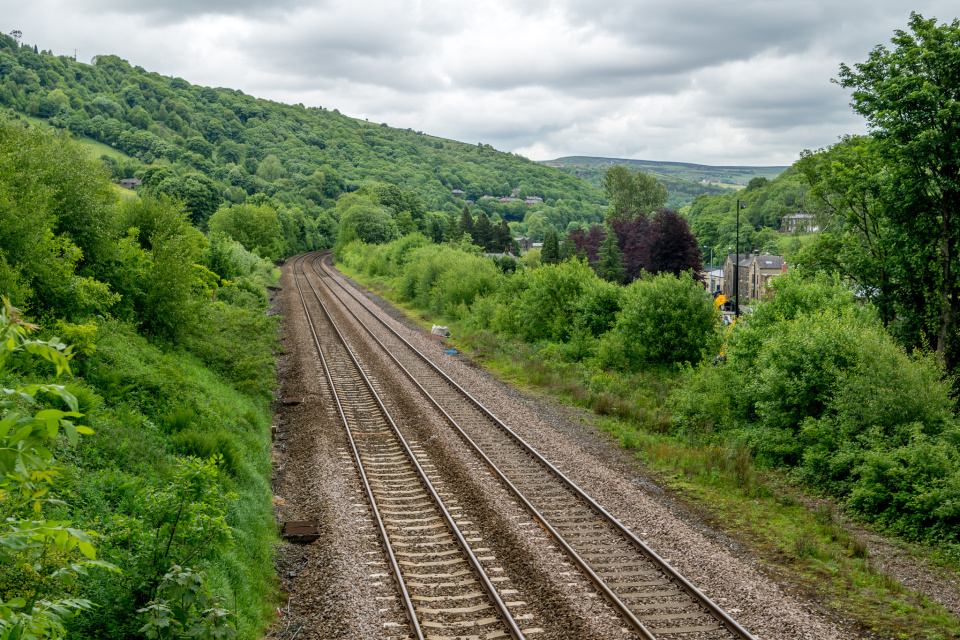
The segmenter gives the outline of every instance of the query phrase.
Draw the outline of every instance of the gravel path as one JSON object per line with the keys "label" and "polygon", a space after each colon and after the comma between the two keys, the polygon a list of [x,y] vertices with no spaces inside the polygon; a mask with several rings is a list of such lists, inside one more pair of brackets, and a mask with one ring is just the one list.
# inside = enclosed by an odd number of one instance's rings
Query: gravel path
{"label": "gravel path", "polygon": [[[372,530],[355,470],[344,458],[345,438],[318,373],[320,368],[287,263],[276,302],[285,319],[280,370],[283,398],[303,398],[299,405],[278,404],[277,417],[281,435],[275,446],[275,489],[278,520],[319,519],[321,539],[311,545],[285,545],[277,557],[281,582],[290,595],[290,605],[271,635],[282,638],[370,638],[389,637],[390,624],[397,624],[397,611],[388,606],[393,583],[372,578],[368,564],[381,550]],[[861,638],[854,630],[841,630],[821,613],[819,606],[782,588],[737,542],[697,520],[696,515],[639,473],[630,456],[580,421],[581,411],[552,403],[545,403],[501,384],[466,363],[442,353],[444,347],[374,295],[365,294],[388,314],[401,333],[572,479],[761,640],[804,638]],[[440,470],[445,482],[462,487],[468,498],[462,506],[483,525],[484,543],[511,578],[518,600],[542,602],[533,617],[544,638],[624,638],[619,621],[505,490],[483,468],[455,435],[399,384],[391,401],[404,417],[404,430],[437,460],[447,460]],[[392,379],[368,344],[357,349],[384,380]]]}

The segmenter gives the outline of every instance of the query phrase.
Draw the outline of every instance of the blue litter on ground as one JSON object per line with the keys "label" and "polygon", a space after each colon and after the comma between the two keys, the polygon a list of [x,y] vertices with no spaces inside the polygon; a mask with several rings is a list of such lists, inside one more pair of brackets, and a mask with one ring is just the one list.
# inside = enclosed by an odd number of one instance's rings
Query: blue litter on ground
{"label": "blue litter on ground", "polygon": [[459,352],[456,350],[445,350],[444,353],[449,354],[456,354]]}

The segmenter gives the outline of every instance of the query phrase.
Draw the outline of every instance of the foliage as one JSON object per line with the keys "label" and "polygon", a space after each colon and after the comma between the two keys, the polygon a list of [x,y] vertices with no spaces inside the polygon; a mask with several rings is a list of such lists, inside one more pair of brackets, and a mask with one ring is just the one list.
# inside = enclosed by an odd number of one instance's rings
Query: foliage
{"label": "foliage", "polygon": [[617,245],[617,238],[615,234],[611,233],[607,233],[600,247],[599,254],[597,259],[593,266],[598,276],[607,281],[617,284],[622,284],[624,280],[625,271],[623,264],[623,257]]}
{"label": "foliage", "polygon": [[541,262],[548,265],[558,264],[561,260],[558,236],[555,230],[548,229],[544,237],[543,246],[541,250]]}
{"label": "foliage", "polygon": [[729,194],[699,197],[680,212],[688,220],[690,228],[701,244],[713,248],[716,256],[724,256],[735,251],[737,232],[737,214],[736,205],[738,198],[746,207],[740,213],[739,237],[740,241],[740,254],[751,248],[759,248],[764,253],[780,254],[778,232],[784,216],[800,213],[812,214],[819,219],[824,213],[822,200],[808,197],[809,184],[794,165],[772,180]]}
{"label": "foliage", "polygon": [[352,194],[338,200],[337,207],[340,222],[337,241],[334,251],[338,256],[343,247],[355,240],[371,244],[382,244],[398,238],[400,234],[396,223],[392,218],[388,208],[378,204],[375,200],[367,196]]}
{"label": "foliage", "polygon": [[[3,412],[0,422],[0,516],[5,521],[0,530],[0,565],[3,569],[2,594],[0,598],[0,638],[13,640],[66,637],[65,622],[93,606],[89,600],[72,594],[77,579],[94,567],[117,571],[114,565],[96,559],[96,550],[92,543],[95,533],[74,528],[69,521],[50,520],[43,516],[43,507],[63,503],[53,498],[58,472],[50,446],[62,430],[72,446],[77,444],[79,435],[93,433],[88,427],[73,424],[70,420],[80,417],[76,398],[61,385],[32,384],[2,391],[0,402]],[[69,370],[70,349],[56,338],[45,341],[27,339],[27,334],[36,327],[21,320],[18,311],[3,297],[4,308],[0,310],[0,375],[5,383],[9,373],[7,366],[10,355],[22,351],[54,363],[58,374]],[[30,409],[42,394],[60,398],[72,410],[44,409],[32,414]]]}
{"label": "foliage", "polygon": [[760,463],[791,468],[795,478],[846,499],[850,509],[907,537],[932,541],[955,540],[960,516],[952,507],[959,473],[948,465],[960,455],[960,431],[954,418],[951,382],[931,354],[905,352],[882,327],[875,310],[859,303],[848,288],[822,277],[812,282],[791,274],[776,280],[776,295],[731,328],[726,347],[727,361],[721,365],[704,363],[686,373],[685,380],[670,401],[675,414],[674,427],[691,438],[724,438],[746,444]]}
{"label": "foliage", "polygon": [[734,192],[737,188],[732,185],[745,185],[754,177],[774,178],[788,168],[783,166],[749,167],[723,167],[686,163],[589,157],[567,157],[552,161],[541,161],[569,174],[578,176],[598,188],[602,188],[602,180],[608,168],[621,164],[634,171],[640,171],[653,176],[667,188],[668,193],[667,208],[678,210],[689,205],[697,196],[711,196]]}
{"label": "foliage", "polygon": [[[553,265],[545,264],[537,269],[524,272],[513,277],[520,278],[503,298],[505,307],[501,314],[502,327],[507,328],[515,322],[514,333],[530,343],[541,340],[566,341],[575,327],[578,301],[586,293],[589,283],[598,279],[585,262],[572,260]],[[505,323],[508,318],[511,324]]]}
{"label": "foliage", "polygon": [[280,257],[280,227],[276,209],[268,204],[257,205],[243,204],[220,209],[209,220],[210,233],[223,234],[237,241],[247,250],[265,258],[275,260]]}
{"label": "foliage", "polygon": [[667,274],[646,277],[633,283],[624,289],[621,310],[611,331],[602,338],[600,346],[600,360],[604,365],[627,370],[637,370],[645,367],[669,365],[686,362],[696,363],[700,360],[702,351],[708,346],[716,332],[716,317],[712,298],[689,272],[678,277]]}
{"label": "foliage", "polygon": [[807,272],[840,273],[858,286],[863,295],[877,306],[886,325],[893,319],[892,288],[894,284],[891,257],[892,248],[887,229],[889,225],[883,214],[882,200],[888,172],[875,139],[869,137],[849,136],[829,148],[815,152],[804,151],[797,166],[811,186],[810,195],[822,202],[826,212],[820,219],[824,230],[813,244],[801,251],[794,259],[795,266]]}
{"label": "foliage", "polygon": [[667,201],[667,188],[652,176],[641,171],[633,172],[624,165],[616,165],[607,170],[602,180],[602,185],[612,205],[607,215],[607,221],[629,221],[640,215],[648,214],[664,207]]}
{"label": "foliage", "polygon": [[[117,270],[109,275],[125,295],[125,314],[132,316],[144,331],[175,341],[179,340],[196,326],[198,307],[195,293],[198,274],[193,266],[201,259],[203,238],[189,222],[186,212],[174,201],[162,196],[158,199],[147,196],[122,204],[121,219],[124,227],[135,231],[129,238],[136,238],[138,246],[126,245],[131,252],[116,264]],[[133,266],[131,262],[137,266],[132,270],[122,268]]]}
{"label": "foliage", "polygon": [[157,598],[138,611],[148,620],[140,630],[148,639],[157,640],[196,638],[211,640],[223,638],[232,639],[237,637],[237,630],[231,613],[224,607],[223,598],[211,594],[206,583],[205,574],[195,568],[183,568],[174,564],[163,578],[157,590]]}
{"label": "foliage", "polygon": [[[602,192],[582,180],[511,153],[498,152],[487,144],[467,144],[345,116],[335,109],[307,108],[257,99],[236,90],[195,86],[179,78],[171,78],[136,67],[115,56],[102,55],[90,65],[24,48],[9,38],[0,41],[0,105],[15,114],[43,118],[46,124],[127,155],[124,161],[109,160],[116,177],[142,177],[145,191],[181,199],[192,222],[203,229],[222,203],[242,204],[259,194],[271,198],[278,213],[282,207],[300,208],[308,220],[317,221],[330,212],[339,196],[362,189],[375,203],[388,209],[403,233],[429,230],[430,213],[459,213],[464,203],[451,192],[458,188],[486,214],[494,228],[503,220],[523,226],[517,233],[541,234],[545,225],[563,233],[571,221],[600,222],[607,204]],[[515,190],[522,196],[539,196],[544,201],[529,208],[520,201],[501,203],[499,198],[511,196]],[[319,233],[309,241],[319,245],[322,234],[330,247],[333,236]],[[528,230],[525,217],[535,211]]]}
{"label": "foliage", "polygon": [[[47,466],[17,488],[17,500],[0,500],[21,545],[10,571],[0,571],[0,610],[28,621],[31,592],[66,605],[31,619],[48,626],[48,636],[62,627],[74,638],[124,639],[142,637],[137,610],[147,604],[169,561],[187,559],[202,566],[214,593],[235,595],[238,631],[243,638],[254,638],[268,619],[273,596],[272,527],[267,403],[274,383],[272,351],[277,319],[266,316],[265,284],[272,284],[271,266],[222,233],[209,240],[195,227],[182,203],[149,188],[133,198],[118,202],[109,176],[74,141],[15,124],[0,123],[0,284],[28,305],[27,311],[50,327],[40,340],[24,340],[22,351],[1,359],[20,378],[3,386],[22,390],[0,421],[17,414],[22,424],[6,432],[20,439],[3,454]],[[309,240],[301,211],[283,204],[276,209],[281,250]],[[102,532],[96,556],[126,569],[122,577],[91,571],[69,584],[63,582],[75,565],[84,570],[91,529]],[[77,342],[70,384],[59,386],[55,351],[68,352],[50,330]],[[203,491],[183,479],[183,454],[209,455]],[[180,175],[165,165],[144,180],[159,185]],[[192,503],[178,518],[169,514],[179,494]],[[45,491],[46,478],[55,478],[57,495],[70,495],[70,504],[53,500],[54,490]],[[49,520],[44,528],[30,506],[38,500]],[[68,614],[90,600],[99,604],[68,620]],[[42,418],[40,430],[25,431],[29,415]],[[260,193],[250,199],[253,207],[273,202]],[[329,230],[329,216],[320,216],[316,226]],[[79,447],[67,446],[81,433],[88,433]],[[52,360],[26,357],[33,348]],[[52,535],[57,545],[35,546]],[[56,477],[48,456],[57,453]]]}
{"label": "foliage", "polygon": [[[136,517],[115,516],[107,525],[106,533],[111,546],[123,548],[128,558],[131,576],[136,592],[153,595],[167,567],[181,565],[209,558],[215,550],[230,546],[232,537],[225,518],[227,504],[237,497],[232,494],[224,494],[218,482],[218,464],[222,464],[222,458],[216,456],[208,460],[189,458],[178,461],[170,480],[162,486],[145,488],[138,493],[133,506]],[[141,519],[146,526],[140,526]]]}
{"label": "foliage", "polygon": [[[628,283],[640,278],[644,272],[654,274],[666,272],[678,276],[682,272],[690,270],[699,275],[703,265],[698,243],[685,220],[675,212],[664,209],[649,217],[642,213],[629,220],[614,220],[608,227],[594,226],[586,233],[581,229],[571,232],[568,237],[574,255],[587,257],[594,269],[601,268],[601,251],[610,236],[616,237],[616,251],[620,256],[623,280]],[[614,263],[610,257],[613,247],[608,247],[603,269],[606,274]]]}
{"label": "foliage", "polygon": [[99,235],[110,229],[110,194],[101,169],[64,138],[58,138],[13,126],[0,124],[0,283],[7,285],[13,304],[42,314],[56,311],[67,318],[76,318],[91,312],[107,312],[119,299],[93,276],[95,260],[107,256],[111,246],[109,232],[105,238]]}
{"label": "foliage", "polygon": [[956,219],[960,204],[960,97],[960,20],[940,25],[911,12],[910,33],[897,29],[891,50],[880,45],[872,50],[865,62],[840,68],[840,86],[853,89],[852,108],[867,120],[879,155],[888,169],[883,188],[890,192],[882,201],[892,247],[888,257],[896,274],[896,287],[883,292],[894,297],[895,315],[908,319],[894,328],[907,345],[918,346],[925,343],[935,345],[938,356],[951,367],[960,361],[960,349],[955,340],[960,319],[960,235]]}

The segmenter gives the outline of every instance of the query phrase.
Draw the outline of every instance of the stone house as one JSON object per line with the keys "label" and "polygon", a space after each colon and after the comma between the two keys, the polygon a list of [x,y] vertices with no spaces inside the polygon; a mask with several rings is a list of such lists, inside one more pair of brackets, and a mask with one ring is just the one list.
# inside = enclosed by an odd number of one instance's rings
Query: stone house
{"label": "stone house", "polygon": [[759,251],[756,251],[753,257],[749,271],[749,296],[751,300],[762,300],[766,299],[768,291],[766,285],[770,279],[785,272],[785,263],[782,257],[769,255],[759,255]]}
{"label": "stone house", "polygon": [[[723,295],[732,303],[735,297],[737,288],[739,288],[739,294],[741,302],[748,300],[749,292],[749,271],[752,254],[728,254],[723,268],[724,276],[722,287]],[[739,287],[736,284],[737,274],[735,266],[739,263]]]}
{"label": "stone house", "polygon": [[731,303],[735,297],[736,291],[734,283],[736,270],[735,266],[739,261],[739,296],[741,304],[754,300],[763,300],[767,294],[767,284],[770,279],[785,272],[786,266],[782,257],[765,254],[761,255],[758,248],[751,254],[728,254],[723,270],[724,276],[722,287],[723,293]]}

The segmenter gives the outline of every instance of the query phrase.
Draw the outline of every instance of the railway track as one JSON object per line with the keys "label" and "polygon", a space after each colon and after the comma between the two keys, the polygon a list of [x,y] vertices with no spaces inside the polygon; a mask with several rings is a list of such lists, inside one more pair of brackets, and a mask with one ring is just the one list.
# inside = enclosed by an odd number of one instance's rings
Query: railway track
{"label": "railway track", "polygon": [[[478,532],[460,528],[470,523],[457,518],[456,499],[442,497],[444,490],[423,450],[407,443],[304,272],[305,257],[300,257],[294,265],[295,282],[322,366],[348,437],[353,460],[360,475],[409,626],[409,633],[403,637],[425,640],[514,638],[520,640],[525,637],[499,593],[511,593],[506,576],[491,577],[483,563],[490,564],[495,558],[475,555],[486,549],[472,549],[470,542],[481,542]],[[524,602],[509,603],[515,609],[524,607]],[[310,288],[305,293],[302,282]]]}
{"label": "railway track", "polygon": [[309,254],[308,263],[333,299],[337,300],[433,404],[474,451],[589,580],[630,629],[645,640],[668,639],[730,638],[753,640],[753,636],[591,498],[400,335],[331,271],[324,254]]}

